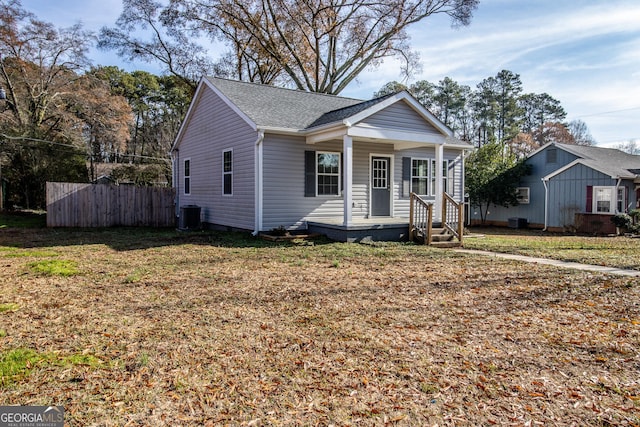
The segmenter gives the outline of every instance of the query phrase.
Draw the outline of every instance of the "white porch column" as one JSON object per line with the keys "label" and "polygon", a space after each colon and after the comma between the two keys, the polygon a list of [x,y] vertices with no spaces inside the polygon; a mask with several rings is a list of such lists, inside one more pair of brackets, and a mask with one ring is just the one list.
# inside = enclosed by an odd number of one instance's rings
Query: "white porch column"
{"label": "white porch column", "polygon": [[343,225],[348,226],[352,224],[352,194],[353,148],[353,142],[352,137],[348,135],[343,135],[343,154],[344,158],[343,161],[344,165],[343,176],[343,186],[344,214]]}
{"label": "white porch column", "polygon": [[444,190],[443,185],[443,166],[444,148],[442,144],[436,146],[435,155],[435,162],[436,172],[435,176],[436,180],[435,187],[435,193],[436,195],[434,207],[435,211],[435,221],[439,222],[443,221],[442,214],[442,210],[443,194]]}

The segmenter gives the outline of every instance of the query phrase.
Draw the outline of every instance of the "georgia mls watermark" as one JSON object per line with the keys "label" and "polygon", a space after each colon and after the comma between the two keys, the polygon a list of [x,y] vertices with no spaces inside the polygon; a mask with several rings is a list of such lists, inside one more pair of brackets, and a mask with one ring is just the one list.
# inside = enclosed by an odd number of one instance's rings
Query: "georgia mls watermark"
{"label": "georgia mls watermark", "polygon": [[62,406],[0,406],[0,427],[64,427],[64,410]]}

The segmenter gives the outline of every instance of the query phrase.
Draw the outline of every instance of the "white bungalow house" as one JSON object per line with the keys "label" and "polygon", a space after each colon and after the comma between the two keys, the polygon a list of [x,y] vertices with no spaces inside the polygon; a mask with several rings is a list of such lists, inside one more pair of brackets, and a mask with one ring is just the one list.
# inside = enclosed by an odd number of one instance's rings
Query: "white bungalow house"
{"label": "white bungalow house", "polygon": [[278,228],[319,232],[337,240],[356,241],[365,238],[386,240],[407,238],[412,208],[412,192],[434,206],[432,222],[443,222],[443,200],[462,202],[464,191],[464,155],[473,147],[452,137],[452,132],[409,94],[402,92],[367,101],[216,78],[202,78],[171,151],[177,199],[177,215],[186,205],[200,206],[202,223],[210,227],[252,231],[256,234]]}

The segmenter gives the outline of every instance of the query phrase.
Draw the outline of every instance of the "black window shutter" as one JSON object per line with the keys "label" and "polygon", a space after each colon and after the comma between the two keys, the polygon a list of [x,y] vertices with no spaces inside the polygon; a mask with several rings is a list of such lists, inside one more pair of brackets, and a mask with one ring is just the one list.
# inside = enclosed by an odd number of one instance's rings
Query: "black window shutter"
{"label": "black window shutter", "polygon": [[412,164],[411,157],[403,157],[402,160],[403,169],[402,172],[402,197],[409,197],[411,189],[411,172]]}
{"label": "black window shutter", "polygon": [[345,166],[345,157],[341,152],[341,156],[340,169],[341,167],[340,174],[340,178],[341,176],[340,183],[340,189],[341,195],[344,190],[344,174],[346,169]]}
{"label": "black window shutter", "polygon": [[587,186],[586,205],[586,212],[588,212],[588,213],[592,212],[593,200],[593,187],[591,186]]}
{"label": "black window shutter", "polygon": [[316,197],[316,151],[305,151],[305,197]]}

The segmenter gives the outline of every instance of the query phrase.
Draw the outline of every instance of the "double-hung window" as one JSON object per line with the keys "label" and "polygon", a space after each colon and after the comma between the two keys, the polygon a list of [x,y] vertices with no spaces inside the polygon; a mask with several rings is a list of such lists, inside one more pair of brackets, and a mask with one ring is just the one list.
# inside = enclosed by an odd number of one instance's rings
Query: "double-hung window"
{"label": "double-hung window", "polygon": [[336,196],[340,195],[340,153],[330,152],[317,152],[316,157],[317,195],[321,196],[328,195],[332,195]]}
{"label": "double-hung window", "polygon": [[616,206],[616,194],[615,187],[611,187],[593,186],[593,213],[613,214]]}
{"label": "double-hung window", "polygon": [[224,150],[223,153],[223,195],[233,195],[233,150]]}
{"label": "double-hung window", "polygon": [[519,203],[522,204],[529,204],[530,202],[530,187],[520,187],[516,188],[516,197]]}
{"label": "double-hung window", "polygon": [[627,190],[625,186],[621,186],[617,188],[617,213],[622,213],[626,212],[627,208],[626,203],[627,205]]}
{"label": "double-hung window", "polygon": [[453,189],[449,187],[452,186],[452,181],[453,181],[450,176],[451,171],[452,172],[449,168],[449,160],[443,160],[442,165],[442,174],[443,186],[442,188],[444,192],[451,194],[453,190]]}
{"label": "double-hung window", "polygon": [[411,191],[419,195],[426,196],[435,194],[435,180],[436,172],[434,159],[412,159],[411,164]]}
{"label": "double-hung window", "polygon": [[184,162],[184,168],[183,173],[184,179],[183,184],[184,182],[183,188],[185,196],[190,194],[190,182],[191,178],[190,173],[190,159],[185,159]]}

